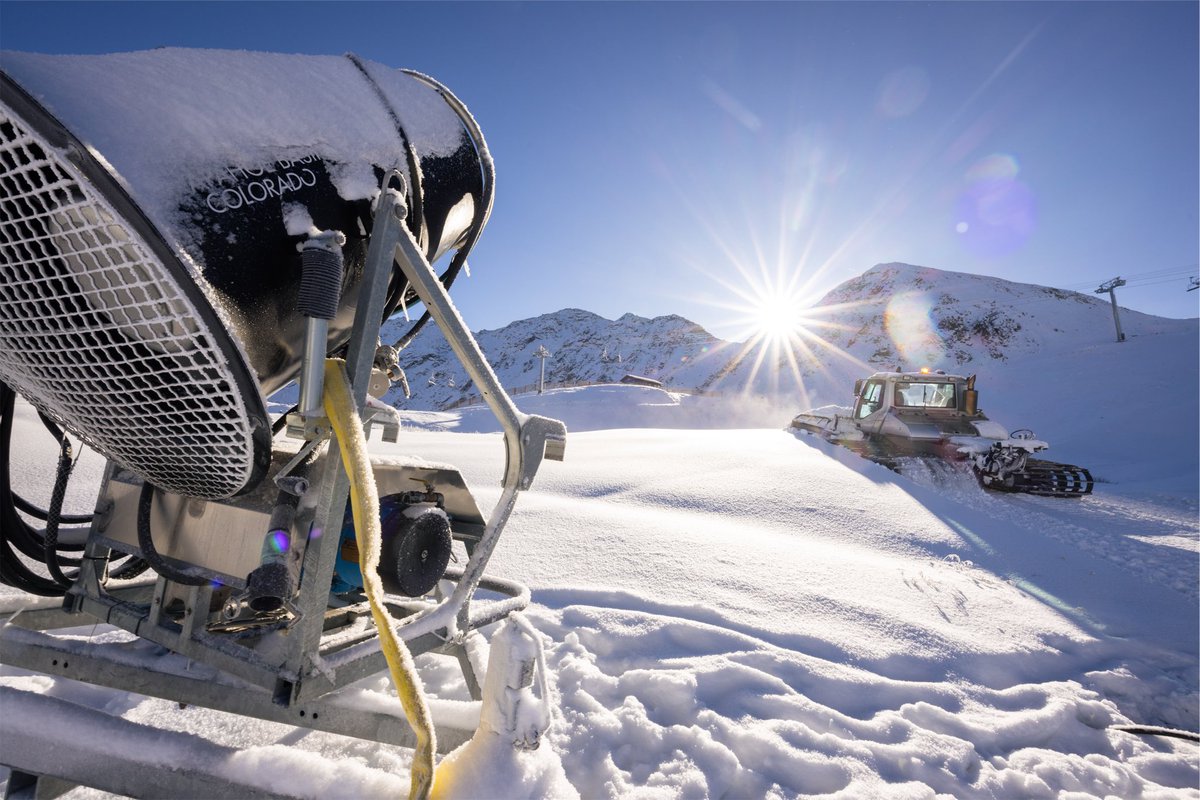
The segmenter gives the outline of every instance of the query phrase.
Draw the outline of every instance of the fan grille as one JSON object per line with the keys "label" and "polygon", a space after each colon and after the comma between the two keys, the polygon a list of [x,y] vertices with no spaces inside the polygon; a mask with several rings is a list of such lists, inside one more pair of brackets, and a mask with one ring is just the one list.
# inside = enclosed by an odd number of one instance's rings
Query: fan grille
{"label": "fan grille", "polygon": [[190,299],[140,237],[64,155],[22,122],[10,108],[0,103],[0,378],[48,415],[63,424],[99,452],[170,492],[205,498],[224,498],[244,489],[254,469],[253,429],[231,367],[241,356],[222,352]]}

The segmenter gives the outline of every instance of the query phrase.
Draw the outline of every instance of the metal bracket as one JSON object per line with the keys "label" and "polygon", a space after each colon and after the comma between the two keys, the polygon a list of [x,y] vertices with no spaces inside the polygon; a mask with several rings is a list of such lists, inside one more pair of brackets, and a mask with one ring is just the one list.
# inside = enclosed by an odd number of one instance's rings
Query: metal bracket
{"label": "metal bracket", "polygon": [[505,391],[437,276],[407,228],[399,225],[400,234],[396,249],[396,262],[445,336],[452,349],[485,401],[502,425],[506,447],[506,467],[502,484],[506,488],[529,489],[543,458],[561,461],[565,455],[566,427],[561,421],[533,415],[522,414]]}

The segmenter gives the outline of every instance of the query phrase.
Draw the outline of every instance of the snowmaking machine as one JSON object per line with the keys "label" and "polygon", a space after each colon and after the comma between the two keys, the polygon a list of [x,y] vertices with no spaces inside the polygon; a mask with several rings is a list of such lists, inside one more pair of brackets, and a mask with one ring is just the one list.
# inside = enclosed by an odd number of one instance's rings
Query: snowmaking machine
{"label": "snowmaking machine", "polygon": [[1025,428],[1011,432],[983,414],[979,407],[974,375],[965,377],[925,368],[915,372],[879,372],[855,382],[853,407],[825,408],[801,413],[792,420],[792,427],[824,438],[895,470],[905,458],[922,458],[967,463],[980,484],[986,489],[1054,497],[1079,497],[1091,493],[1094,481],[1089,471],[1081,467],[1042,460],[1030,457],[1050,446]]}
{"label": "snowmaking machine", "polygon": [[[433,79],[358,58],[161,49],[99,56],[51,56],[5,52],[0,65],[0,580],[19,591],[0,592],[0,664],[248,716],[413,748],[413,795],[429,793],[436,752],[463,743],[483,727],[521,747],[535,747],[549,718],[517,706],[548,703],[539,642],[519,613],[531,600],[526,586],[484,573],[520,491],[529,488],[543,459],[563,459],[566,431],[561,422],[518,412],[448,296],[493,207],[494,168],[481,131],[461,101]],[[432,318],[502,425],[506,450],[500,500],[486,518],[458,470],[405,451],[395,411],[376,399],[403,377],[396,354]],[[69,757],[86,743],[62,725],[91,709],[54,707],[55,725],[19,727],[26,693],[1,685],[0,762],[12,769],[8,790],[43,776],[125,794],[254,796],[254,786],[232,786],[194,764],[156,772],[151,786],[138,770],[93,769],[108,756]],[[30,502],[11,485],[15,397],[31,404],[63,450],[49,509]],[[475,706],[447,721],[420,688],[411,657],[430,651],[455,657]],[[108,459],[93,516],[65,516],[61,505],[73,437]],[[404,703],[365,703],[343,689],[388,670]],[[380,343],[381,323],[419,301],[424,313],[401,341]],[[271,394],[294,384],[298,401],[287,413],[269,414]],[[61,633],[99,622],[117,634],[92,638]],[[500,624],[489,650],[483,631]]]}

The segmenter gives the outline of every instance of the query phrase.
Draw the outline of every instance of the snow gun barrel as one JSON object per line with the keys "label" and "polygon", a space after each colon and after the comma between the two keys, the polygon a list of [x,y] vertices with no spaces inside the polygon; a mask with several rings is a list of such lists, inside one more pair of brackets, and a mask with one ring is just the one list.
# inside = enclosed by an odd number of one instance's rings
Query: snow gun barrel
{"label": "snow gun barrel", "polygon": [[[449,288],[491,211],[491,163],[484,140],[464,107],[444,88],[423,76],[347,57],[165,49],[99,56],[57,56],[4,52],[0,61],[0,249],[0,379],[100,452],[161,488],[195,497],[220,498],[248,492],[262,480],[272,456],[265,397],[298,377],[307,319],[297,308],[301,293],[301,244],[311,236],[337,232],[344,261],[319,358],[339,352],[350,338],[376,199],[390,187],[405,193],[406,225],[430,263],[456,251],[440,279]],[[417,296],[398,269],[391,272],[383,319]]]}
{"label": "snow gun barrel", "polygon": [[[447,293],[491,213],[493,169],[482,135],[464,105],[431,78],[355,58],[169,49],[107,56],[0,55],[0,582],[31,594],[66,598],[46,614],[21,614],[29,628],[0,625],[0,655],[5,665],[64,675],[58,631],[85,615],[133,634],[106,652],[70,658],[71,679],[413,749],[410,797],[429,797],[439,743],[445,753],[479,734],[516,749],[536,747],[551,720],[539,635],[518,616],[531,600],[528,587],[489,576],[486,566],[515,506],[545,459],[562,460],[567,432],[562,422],[518,411]],[[486,518],[458,469],[397,449],[400,421],[383,397],[402,376],[398,353],[427,319],[437,325],[502,426],[506,454],[500,499]],[[61,450],[52,498],[44,510],[13,492],[7,469],[17,414],[14,391],[33,403]],[[412,657],[432,650],[456,659],[475,705],[435,720]],[[108,459],[93,515],[62,515],[75,447],[64,425]],[[341,689],[386,669],[399,696],[398,708],[346,709]],[[420,301],[426,312],[394,345],[380,344],[382,326],[396,308]],[[5,751],[3,767],[57,779],[94,780]],[[271,421],[266,398],[298,377],[296,409]],[[201,666],[196,681],[171,666],[180,657]],[[502,621],[488,663],[482,630]],[[204,776],[174,794],[212,794]],[[139,662],[146,641],[164,650]],[[479,588],[499,598],[472,603]],[[153,581],[129,581],[149,569]]]}

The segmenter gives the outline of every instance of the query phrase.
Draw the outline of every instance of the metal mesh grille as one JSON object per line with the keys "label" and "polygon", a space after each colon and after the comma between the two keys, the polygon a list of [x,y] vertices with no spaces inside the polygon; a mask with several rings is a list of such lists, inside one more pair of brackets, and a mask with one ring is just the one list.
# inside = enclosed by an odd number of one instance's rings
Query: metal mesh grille
{"label": "metal mesh grille", "polygon": [[0,378],[101,453],[169,491],[204,498],[226,497],[242,489],[252,472],[253,452],[250,423],[228,362],[238,354],[225,354],[216,346],[191,302],[148,248],[89,183],[78,178],[75,168],[22,123],[9,108],[0,104]]}

